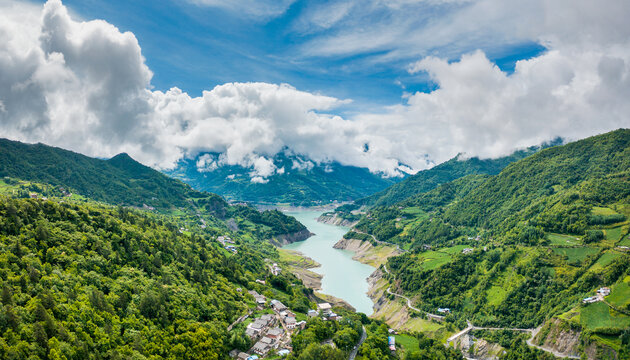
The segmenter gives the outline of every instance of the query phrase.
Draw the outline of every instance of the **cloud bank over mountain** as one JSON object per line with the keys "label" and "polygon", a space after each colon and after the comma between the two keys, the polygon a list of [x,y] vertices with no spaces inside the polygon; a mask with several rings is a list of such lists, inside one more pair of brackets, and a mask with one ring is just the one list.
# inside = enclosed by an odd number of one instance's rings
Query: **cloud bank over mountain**
{"label": "cloud bank over mountain", "polygon": [[[217,86],[195,98],[177,88],[162,92],[151,89],[152,72],[146,64],[136,37],[101,20],[83,21],[72,17],[59,0],[49,0],[43,8],[27,3],[0,1],[0,136],[28,142],[43,142],[95,156],[107,157],[123,151],[149,166],[171,168],[179,159],[205,152],[223,153],[219,159],[203,159],[201,167],[209,171],[222,164],[239,164],[252,168],[252,180],[261,181],[279,171],[269,159],[285,147],[316,162],[337,161],[342,164],[363,167],[393,177],[405,171],[417,171],[446,160],[459,153],[487,158],[505,155],[517,149],[559,137],[575,139],[630,125],[630,28],[624,23],[630,13],[630,5],[625,1],[605,1],[606,6],[585,1],[571,2],[532,2],[526,13],[538,16],[535,29],[519,29],[519,38],[529,38],[543,43],[549,49],[539,56],[518,62],[512,74],[502,71],[480,51],[473,51],[452,62],[432,56],[424,57],[409,66],[410,73],[426,72],[439,87],[432,92],[408,94],[404,104],[389,107],[378,113],[360,113],[346,119],[335,114],[335,109],[351,100],[302,91],[286,84],[250,83],[229,83]],[[508,11],[510,7],[498,1],[470,1],[473,6],[497,4],[495,11]],[[332,27],[352,12],[346,9],[341,17],[320,20],[320,27]]]}

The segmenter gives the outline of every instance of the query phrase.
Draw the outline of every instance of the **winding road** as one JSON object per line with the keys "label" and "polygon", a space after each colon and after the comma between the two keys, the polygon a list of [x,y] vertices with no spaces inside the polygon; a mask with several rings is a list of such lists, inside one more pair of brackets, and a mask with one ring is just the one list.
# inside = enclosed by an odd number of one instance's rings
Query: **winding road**
{"label": "winding road", "polygon": [[508,331],[524,332],[528,332],[531,334],[530,338],[526,341],[527,345],[552,354],[556,357],[562,358],[579,359],[581,358],[579,356],[562,353],[554,350],[550,348],[534,344],[533,340],[542,327],[539,327],[534,329],[514,328],[488,327],[481,327],[475,326],[469,321],[467,321],[468,326],[463,330],[453,335],[447,339],[447,345],[454,341],[461,336],[473,330]]}
{"label": "winding road", "polygon": [[365,329],[365,327],[362,328],[362,333],[360,339],[351,352],[349,356],[349,360],[354,360],[358,352],[359,348],[366,339],[367,335],[367,333]]}
{"label": "winding road", "polygon": [[[432,318],[438,320],[443,320],[444,318],[443,316],[430,313],[423,310],[417,308],[413,306],[411,300],[407,297],[401,294],[398,294],[391,291],[391,287],[388,287],[386,291],[388,294],[405,299],[406,301],[407,307],[415,311],[423,313]],[[386,273],[391,274],[387,268],[385,264],[383,264],[383,269],[384,269]]]}

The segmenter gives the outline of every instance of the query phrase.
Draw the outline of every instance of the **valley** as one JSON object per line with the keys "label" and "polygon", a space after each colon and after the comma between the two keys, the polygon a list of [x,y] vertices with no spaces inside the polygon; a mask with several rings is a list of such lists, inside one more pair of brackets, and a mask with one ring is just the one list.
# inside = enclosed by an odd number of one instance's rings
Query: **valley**
{"label": "valley", "polygon": [[[432,185],[388,206],[346,202],[335,209],[294,207],[280,211],[271,206],[256,207],[238,202],[231,204],[218,195],[197,191],[123,155],[107,160],[93,159],[54,148],[6,142],[0,187],[3,286],[2,332],[21,332],[1,349],[7,354],[17,354],[20,342],[37,335],[39,340],[33,351],[44,354],[56,349],[70,358],[84,355],[78,347],[91,348],[90,342],[112,327],[121,334],[106,351],[117,356],[163,356],[176,351],[178,357],[211,356],[224,357],[228,352],[277,358],[277,352],[287,350],[291,359],[317,353],[316,358],[345,358],[357,342],[362,342],[353,357],[406,358],[417,349],[449,358],[501,359],[516,356],[624,359],[630,335],[630,278],[628,181],[630,132],[623,130],[536,152],[508,164],[497,174],[467,174],[458,163],[454,181]],[[87,305],[91,316],[104,319],[92,331],[75,323],[71,314]],[[58,162],[46,165],[53,169],[63,164],[65,173],[24,165],[37,162],[39,152],[54,155]],[[142,326],[151,329],[140,338],[163,338],[131,347],[127,334]],[[212,333],[217,342],[204,345],[186,338],[202,332]],[[68,294],[68,278],[80,285],[87,298]],[[400,350],[389,352],[386,338],[394,333]],[[272,314],[277,328],[260,324]],[[110,177],[125,179],[103,189]],[[385,193],[387,199],[399,197],[395,188]],[[18,163],[8,156],[24,152]],[[81,333],[87,333],[87,343],[76,339]],[[58,284],[45,292],[40,284]],[[161,340],[176,344],[170,352]],[[35,316],[26,316],[35,302]],[[61,306],[72,308],[70,313],[60,311]]]}

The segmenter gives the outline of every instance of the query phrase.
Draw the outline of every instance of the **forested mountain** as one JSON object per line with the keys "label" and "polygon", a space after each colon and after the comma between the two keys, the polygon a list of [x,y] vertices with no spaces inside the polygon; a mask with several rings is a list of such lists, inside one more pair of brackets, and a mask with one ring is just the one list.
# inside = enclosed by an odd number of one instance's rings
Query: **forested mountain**
{"label": "forested mountain", "polygon": [[198,190],[216,193],[231,199],[262,203],[281,203],[306,206],[337,201],[347,201],[357,199],[381,190],[401,179],[399,178],[384,178],[377,174],[370,173],[367,169],[350,166],[345,166],[335,162],[324,164],[317,164],[307,159],[281,152],[272,159],[276,168],[281,169],[279,173],[270,176],[261,182],[252,182],[251,169],[236,165],[222,165],[198,167],[199,158],[203,158],[215,165],[221,154],[202,154],[194,159],[182,160],[175,170],[166,173],[189,184]]}
{"label": "forested mountain", "polygon": [[628,172],[630,168],[630,130],[620,130],[565,145],[546,149],[509,165],[497,176],[469,176],[453,182],[444,184],[431,191],[410,197],[394,205],[372,208],[356,227],[373,234],[379,239],[405,243],[422,244],[450,240],[463,235],[470,235],[483,231],[494,237],[506,237],[509,233],[511,242],[520,237],[526,237],[537,227],[547,231],[583,234],[590,222],[594,221],[589,214],[593,206],[604,206],[611,203],[628,202],[630,191]]}
{"label": "forested mountain", "polygon": [[[508,156],[502,157],[496,159],[462,158],[460,155],[450,160],[440,164],[430,169],[421,171],[382,191],[354,202],[359,205],[380,206],[391,205],[435,188],[441,184],[447,183],[467,175],[478,174],[483,174],[496,175],[509,164],[524,158],[538,151],[541,147],[532,147],[525,150],[517,151]],[[548,144],[544,144],[542,148],[557,145],[562,142],[558,139]]]}
{"label": "forested mountain", "polygon": [[41,144],[26,144],[0,138],[0,177],[10,177],[64,187],[92,199],[109,203],[141,207],[145,204],[157,208],[165,208],[186,206],[188,198],[199,195],[187,185],[181,182],[167,177],[157,171],[138,163],[126,154],[120,154],[108,160],[96,159],[66,150]]}
{"label": "forested mountain", "polygon": [[[627,347],[630,343],[630,257],[628,253],[630,221],[630,130],[622,129],[616,131],[544,150],[509,165],[497,175],[470,175],[389,206],[378,206],[369,210],[356,226],[359,231],[373,235],[379,240],[399,244],[410,251],[388,259],[386,276],[393,285],[413,299],[417,307],[429,312],[442,308],[451,309],[447,319],[464,328],[468,319],[476,325],[524,328],[534,328],[544,323],[549,333],[550,318],[583,337],[581,348],[574,347],[573,351],[579,352],[590,346],[609,357],[630,358]],[[584,306],[581,299],[592,296],[599,287],[611,288],[611,296]],[[372,240],[369,235],[351,231],[345,237]]]}

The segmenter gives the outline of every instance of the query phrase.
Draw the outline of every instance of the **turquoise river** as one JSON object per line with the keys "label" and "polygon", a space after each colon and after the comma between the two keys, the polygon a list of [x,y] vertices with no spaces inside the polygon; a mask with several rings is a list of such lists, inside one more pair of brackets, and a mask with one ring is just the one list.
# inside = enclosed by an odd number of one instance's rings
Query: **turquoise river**
{"label": "turquoise river", "polygon": [[353,253],[346,250],[333,249],[333,245],[350,229],[343,227],[335,226],[316,222],[321,212],[319,211],[306,210],[302,211],[287,212],[307,227],[309,231],[315,234],[305,241],[293,243],[282,247],[285,249],[296,250],[318,262],[322,266],[310,270],[322,275],[322,293],[331,295],[343,299],[357,310],[368,315],[372,314],[373,303],[367,295],[368,287],[367,278],[376,269],[352,259]]}

